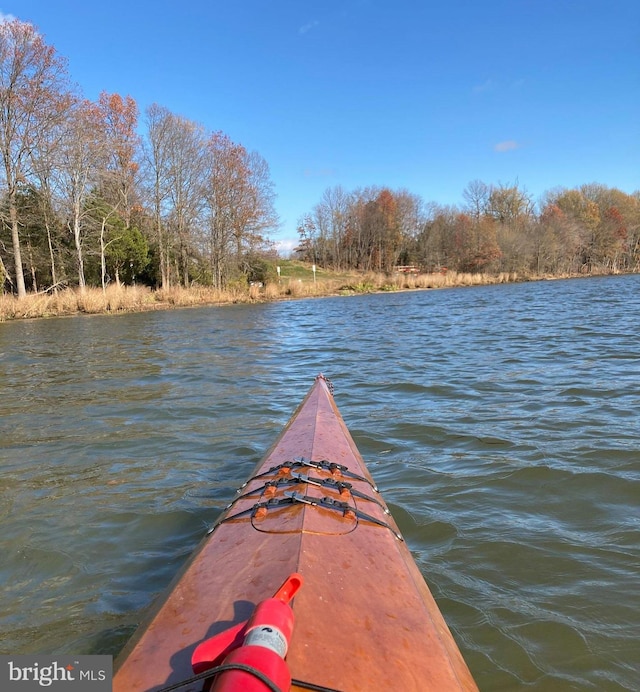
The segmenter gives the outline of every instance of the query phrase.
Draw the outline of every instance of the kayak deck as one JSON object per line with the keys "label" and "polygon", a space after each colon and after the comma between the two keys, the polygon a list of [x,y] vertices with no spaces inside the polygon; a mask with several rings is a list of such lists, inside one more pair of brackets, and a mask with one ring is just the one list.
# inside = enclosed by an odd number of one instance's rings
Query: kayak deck
{"label": "kayak deck", "polygon": [[[295,679],[336,690],[438,690],[474,690],[478,689],[424,580],[385,505],[336,406],[326,380],[320,375],[280,436],[167,591],[164,599],[115,662],[114,692],[155,691],[191,677],[191,656],[198,643],[248,618],[257,603],[271,595],[293,571],[304,576],[304,585],[292,603],[296,622],[286,660],[295,684]],[[181,687],[185,692],[202,690],[202,681]]]}

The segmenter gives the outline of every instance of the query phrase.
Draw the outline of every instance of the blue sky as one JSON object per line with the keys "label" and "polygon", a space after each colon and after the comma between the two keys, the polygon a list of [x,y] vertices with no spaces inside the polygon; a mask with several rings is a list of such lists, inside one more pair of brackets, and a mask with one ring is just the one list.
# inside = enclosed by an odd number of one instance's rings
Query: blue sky
{"label": "blue sky", "polygon": [[50,45],[69,61],[69,73],[87,98],[96,99],[101,91],[133,96],[142,111],[155,102],[212,130],[221,130],[268,161],[278,197],[276,205],[282,224],[275,239],[295,240],[298,219],[313,208],[326,188],[341,185],[347,190],[373,185],[407,189],[427,201],[461,205],[463,189],[476,178],[490,184],[518,183],[537,198],[548,189],[598,182],[630,193],[640,188],[640,0],[392,0],[193,0],[184,3],[141,0],[95,3],[84,0],[0,0],[0,13],[34,23]]}

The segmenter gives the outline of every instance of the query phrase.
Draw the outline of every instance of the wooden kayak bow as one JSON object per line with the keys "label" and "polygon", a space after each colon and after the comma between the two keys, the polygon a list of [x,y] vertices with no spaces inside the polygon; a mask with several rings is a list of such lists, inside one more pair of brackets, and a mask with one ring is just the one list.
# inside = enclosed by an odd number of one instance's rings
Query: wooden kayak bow
{"label": "wooden kayak bow", "polygon": [[203,681],[179,684],[220,661],[196,660],[210,641],[231,639],[230,650],[241,646],[247,619],[294,573],[305,583],[288,606],[296,618],[285,658],[294,690],[311,689],[363,691],[443,692],[478,688],[414,560],[384,502],[336,406],[329,382],[320,375],[270,450],[256,468],[115,662],[114,692],[159,692],[169,687],[189,692],[203,690]]}

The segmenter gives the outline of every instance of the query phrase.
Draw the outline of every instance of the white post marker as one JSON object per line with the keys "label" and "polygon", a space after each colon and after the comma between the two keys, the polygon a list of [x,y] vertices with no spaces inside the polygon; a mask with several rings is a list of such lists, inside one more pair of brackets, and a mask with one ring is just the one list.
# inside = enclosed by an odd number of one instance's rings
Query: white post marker
{"label": "white post marker", "polygon": [[314,280],[314,285],[316,282],[316,265],[314,264],[313,263],[312,268]]}

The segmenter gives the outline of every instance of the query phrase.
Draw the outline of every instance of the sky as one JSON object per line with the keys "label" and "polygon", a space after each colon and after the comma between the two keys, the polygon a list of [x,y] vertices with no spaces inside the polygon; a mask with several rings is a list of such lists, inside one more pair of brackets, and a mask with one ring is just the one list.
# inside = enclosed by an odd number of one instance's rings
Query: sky
{"label": "sky", "polygon": [[492,185],[517,184],[537,200],[547,191],[595,182],[631,193],[640,189],[640,0],[261,0],[192,0],[183,3],[164,0],[111,0],[99,3],[82,0],[0,0],[0,14],[32,23],[67,62],[70,76],[87,98],[94,100],[104,91],[135,98],[143,121],[145,109],[155,102],[258,153],[269,163],[281,225],[273,236],[284,251],[296,243],[298,220],[320,202],[325,190],[340,185],[347,191],[373,186],[407,190],[427,202],[462,205],[464,188],[475,179]]}

